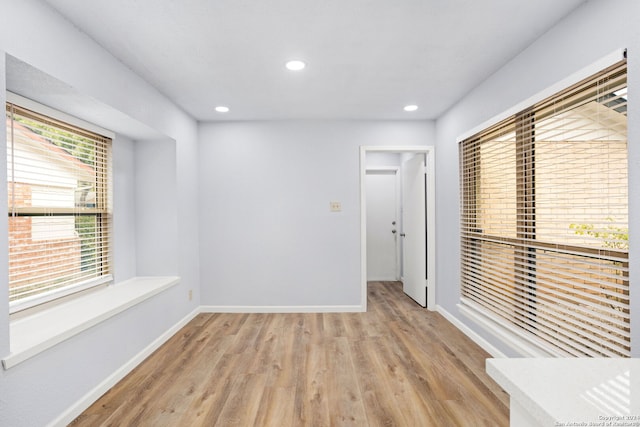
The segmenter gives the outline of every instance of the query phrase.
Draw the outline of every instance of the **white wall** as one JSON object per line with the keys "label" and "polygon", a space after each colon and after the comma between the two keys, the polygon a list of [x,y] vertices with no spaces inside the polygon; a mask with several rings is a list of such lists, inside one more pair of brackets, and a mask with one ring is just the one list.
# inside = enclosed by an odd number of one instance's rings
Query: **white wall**
{"label": "white wall", "polygon": [[113,209],[118,214],[113,217],[114,243],[115,249],[113,253],[114,277],[115,282],[121,282],[136,275],[136,267],[137,261],[136,252],[125,248],[136,248],[136,214],[135,203],[136,199],[135,182],[135,142],[121,135],[117,135],[113,142],[112,149],[113,186],[115,191],[113,193]]}
{"label": "white wall", "polygon": [[174,244],[178,239],[178,226],[177,210],[178,204],[176,190],[176,153],[174,140],[156,140],[154,141],[140,141],[135,144],[135,185],[136,191],[135,208],[137,221],[135,225],[136,237],[137,274],[141,276],[158,275],[175,275],[178,271],[178,247]]}
{"label": "white wall", "polygon": [[[197,181],[197,127],[194,121],[153,88],[48,7],[44,2],[33,0],[0,0],[0,102],[5,102],[5,52],[74,88],[76,99],[78,92],[92,101],[86,105],[103,105],[116,114],[102,114],[102,110],[88,114],[96,124],[108,129],[118,127],[113,118],[126,117],[128,127],[134,122],[160,136],[161,141],[133,141],[119,134],[114,140],[114,268],[118,281],[139,274],[178,274],[183,278],[180,284],[8,370],[0,370],[0,426],[44,426],[65,411],[199,305]],[[9,352],[8,312],[0,309],[0,356]],[[154,224],[160,229],[150,232],[146,218],[149,206],[162,209]],[[6,161],[0,161],[0,195],[6,199]],[[4,262],[0,266],[0,284],[6,289],[7,267]],[[0,221],[0,238],[6,238],[6,222]],[[7,247],[0,245],[0,259],[7,260]],[[1,292],[0,306],[8,307],[6,292]],[[3,121],[0,125],[0,143],[4,143],[5,131]],[[146,165],[140,157],[155,156],[153,163]],[[193,301],[187,300],[188,290],[194,290]],[[6,215],[6,205],[0,204],[0,215]],[[156,188],[154,182],[160,182],[165,188]],[[65,109],[63,100],[55,107]]]}
{"label": "white wall", "polygon": [[[434,129],[432,122],[348,122],[344,121],[302,122],[208,123],[200,125],[200,244],[203,305],[268,307],[279,306],[360,306],[360,265],[359,145],[433,145]],[[342,211],[337,213],[330,212],[329,201],[341,201]]]}
{"label": "white wall", "polygon": [[[640,27],[637,21],[640,14],[640,3],[636,0],[594,0],[587,3],[569,16],[465,97],[437,121],[436,193],[438,304],[455,316],[508,355],[514,355],[513,351],[491,337],[469,320],[459,314],[456,306],[460,293],[459,242],[459,194],[457,137],[619,48],[628,48],[629,98],[628,123],[629,155],[630,267],[632,331],[640,331],[640,270],[640,233],[635,232],[640,219],[640,103],[634,101],[640,98]],[[640,345],[634,340],[632,351],[636,357],[640,355]]]}
{"label": "white wall", "polygon": [[400,167],[402,162],[402,158],[400,153],[386,152],[367,152],[366,155],[366,167]]}

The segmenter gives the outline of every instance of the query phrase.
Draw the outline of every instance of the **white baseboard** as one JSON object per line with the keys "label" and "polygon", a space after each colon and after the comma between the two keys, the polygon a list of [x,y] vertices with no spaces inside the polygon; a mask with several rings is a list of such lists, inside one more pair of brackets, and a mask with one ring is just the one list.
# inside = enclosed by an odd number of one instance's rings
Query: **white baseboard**
{"label": "white baseboard", "polygon": [[453,315],[446,310],[441,306],[437,304],[436,311],[438,312],[466,335],[473,341],[495,358],[506,358],[507,356],[470,328]]}
{"label": "white baseboard", "polygon": [[328,313],[351,312],[364,312],[365,310],[363,306],[357,305],[341,305],[337,306],[201,306],[199,310],[203,313]]}
{"label": "white baseboard", "polygon": [[183,318],[117,370],[65,411],[49,424],[49,427],[66,426],[70,423],[92,404],[100,397],[115,385],[177,332],[200,313],[200,308],[197,308]]}

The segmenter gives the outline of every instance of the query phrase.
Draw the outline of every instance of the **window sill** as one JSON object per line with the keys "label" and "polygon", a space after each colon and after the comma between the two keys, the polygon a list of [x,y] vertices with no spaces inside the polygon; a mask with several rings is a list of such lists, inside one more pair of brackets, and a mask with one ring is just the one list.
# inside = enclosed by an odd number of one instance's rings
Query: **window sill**
{"label": "window sill", "polygon": [[538,358],[561,357],[566,356],[555,352],[551,348],[543,347],[542,344],[535,342],[519,332],[515,327],[512,328],[500,322],[499,318],[492,316],[494,315],[476,304],[462,300],[458,306],[459,312],[490,333],[514,351],[521,357],[530,358]]}
{"label": "window sill", "polygon": [[5,370],[10,368],[117,314],[179,283],[180,277],[138,277],[122,282],[32,315],[10,322],[10,354],[2,359],[2,364]]}

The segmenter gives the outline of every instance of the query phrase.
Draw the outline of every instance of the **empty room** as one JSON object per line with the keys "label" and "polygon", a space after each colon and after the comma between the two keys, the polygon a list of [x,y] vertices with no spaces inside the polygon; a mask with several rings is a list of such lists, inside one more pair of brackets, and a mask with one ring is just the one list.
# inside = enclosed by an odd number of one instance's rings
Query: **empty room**
{"label": "empty room", "polygon": [[0,426],[130,426],[481,426],[640,425],[640,301],[638,297],[640,198],[640,5],[637,0],[397,0],[314,1],[310,0],[0,0],[0,98],[5,105],[0,195],[8,220],[0,226],[0,413]]}

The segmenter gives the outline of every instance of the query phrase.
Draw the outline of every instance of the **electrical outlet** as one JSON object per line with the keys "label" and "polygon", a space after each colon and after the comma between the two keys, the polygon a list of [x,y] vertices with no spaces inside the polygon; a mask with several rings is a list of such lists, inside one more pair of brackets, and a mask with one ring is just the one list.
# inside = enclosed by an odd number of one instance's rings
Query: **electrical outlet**
{"label": "electrical outlet", "polygon": [[192,290],[189,290],[188,293],[188,298],[190,302],[192,299]]}
{"label": "electrical outlet", "polygon": [[330,204],[330,211],[333,212],[339,212],[342,210],[341,207],[341,202],[337,201],[331,201]]}

